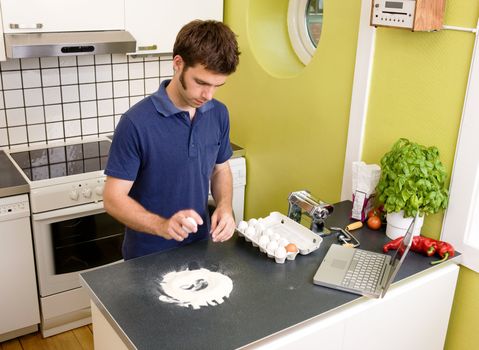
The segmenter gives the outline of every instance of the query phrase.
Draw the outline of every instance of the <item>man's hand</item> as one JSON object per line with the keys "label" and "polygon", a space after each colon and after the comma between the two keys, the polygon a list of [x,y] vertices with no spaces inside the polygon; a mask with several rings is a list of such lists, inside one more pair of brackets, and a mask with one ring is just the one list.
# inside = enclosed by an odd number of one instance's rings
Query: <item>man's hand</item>
{"label": "man's hand", "polygon": [[234,232],[236,226],[233,215],[231,209],[223,209],[218,207],[214,212],[211,218],[211,230],[212,238],[214,242],[223,242],[231,238]]}
{"label": "man's hand", "polygon": [[[168,219],[163,221],[159,226],[156,234],[168,240],[173,239],[177,241],[182,241],[189,236],[190,233],[196,233],[198,229],[197,226],[203,224],[203,221],[200,215],[194,210],[189,209],[179,211],[172,216]],[[194,223],[188,218],[191,218],[196,222]]]}

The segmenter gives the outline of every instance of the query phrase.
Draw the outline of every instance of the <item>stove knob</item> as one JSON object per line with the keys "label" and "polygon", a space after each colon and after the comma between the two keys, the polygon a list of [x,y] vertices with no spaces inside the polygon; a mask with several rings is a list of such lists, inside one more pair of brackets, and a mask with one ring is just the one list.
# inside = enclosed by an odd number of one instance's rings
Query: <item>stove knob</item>
{"label": "stove knob", "polygon": [[91,189],[87,188],[86,188],[82,191],[83,197],[87,198],[91,198],[92,194],[92,193]]}
{"label": "stove knob", "polygon": [[98,196],[102,196],[103,192],[103,186],[98,186],[95,188],[95,192]]}
{"label": "stove knob", "polygon": [[70,199],[74,200],[78,200],[79,196],[79,192],[76,190],[72,190],[69,195]]}

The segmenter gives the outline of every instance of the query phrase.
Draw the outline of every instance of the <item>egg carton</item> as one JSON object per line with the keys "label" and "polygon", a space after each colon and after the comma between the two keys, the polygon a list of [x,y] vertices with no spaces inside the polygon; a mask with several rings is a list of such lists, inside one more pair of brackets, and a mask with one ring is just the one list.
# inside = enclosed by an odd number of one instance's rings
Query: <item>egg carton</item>
{"label": "egg carton", "polygon": [[[257,219],[253,218],[247,221],[241,221],[236,228],[238,235],[244,237],[247,242],[251,242],[254,247],[258,247],[261,252],[266,253],[269,258],[274,258],[277,263],[283,263],[287,260],[294,260],[298,253],[302,255],[306,255],[319,248],[322,238],[307,228],[286,216],[278,212],[271,212],[267,217]],[[286,251],[286,246],[291,243],[297,247],[296,251]]]}

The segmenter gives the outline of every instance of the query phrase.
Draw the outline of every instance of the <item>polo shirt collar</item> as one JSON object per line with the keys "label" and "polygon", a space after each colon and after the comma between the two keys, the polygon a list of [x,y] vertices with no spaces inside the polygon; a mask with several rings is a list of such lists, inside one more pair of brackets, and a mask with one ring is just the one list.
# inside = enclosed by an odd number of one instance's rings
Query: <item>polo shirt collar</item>
{"label": "polo shirt collar", "polygon": [[[153,94],[151,96],[152,101],[156,109],[162,116],[166,117],[183,112],[184,112],[176,107],[170,99],[166,92],[166,86],[170,83],[171,79],[167,80],[164,80],[160,85],[159,89]],[[209,101],[204,104],[201,107],[197,108],[197,112],[204,113],[213,107],[213,101]]]}

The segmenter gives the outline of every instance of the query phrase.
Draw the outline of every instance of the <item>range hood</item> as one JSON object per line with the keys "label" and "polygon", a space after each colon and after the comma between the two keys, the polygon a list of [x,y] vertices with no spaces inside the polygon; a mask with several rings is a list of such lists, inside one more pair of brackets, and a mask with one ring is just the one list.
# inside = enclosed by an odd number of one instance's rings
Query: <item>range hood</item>
{"label": "range hood", "polygon": [[136,51],[136,42],[133,36],[129,32],[122,30],[114,31],[69,32],[27,33],[5,34],[5,45],[7,58],[23,58],[36,57],[59,56],[84,55],[101,54],[127,53]]}

